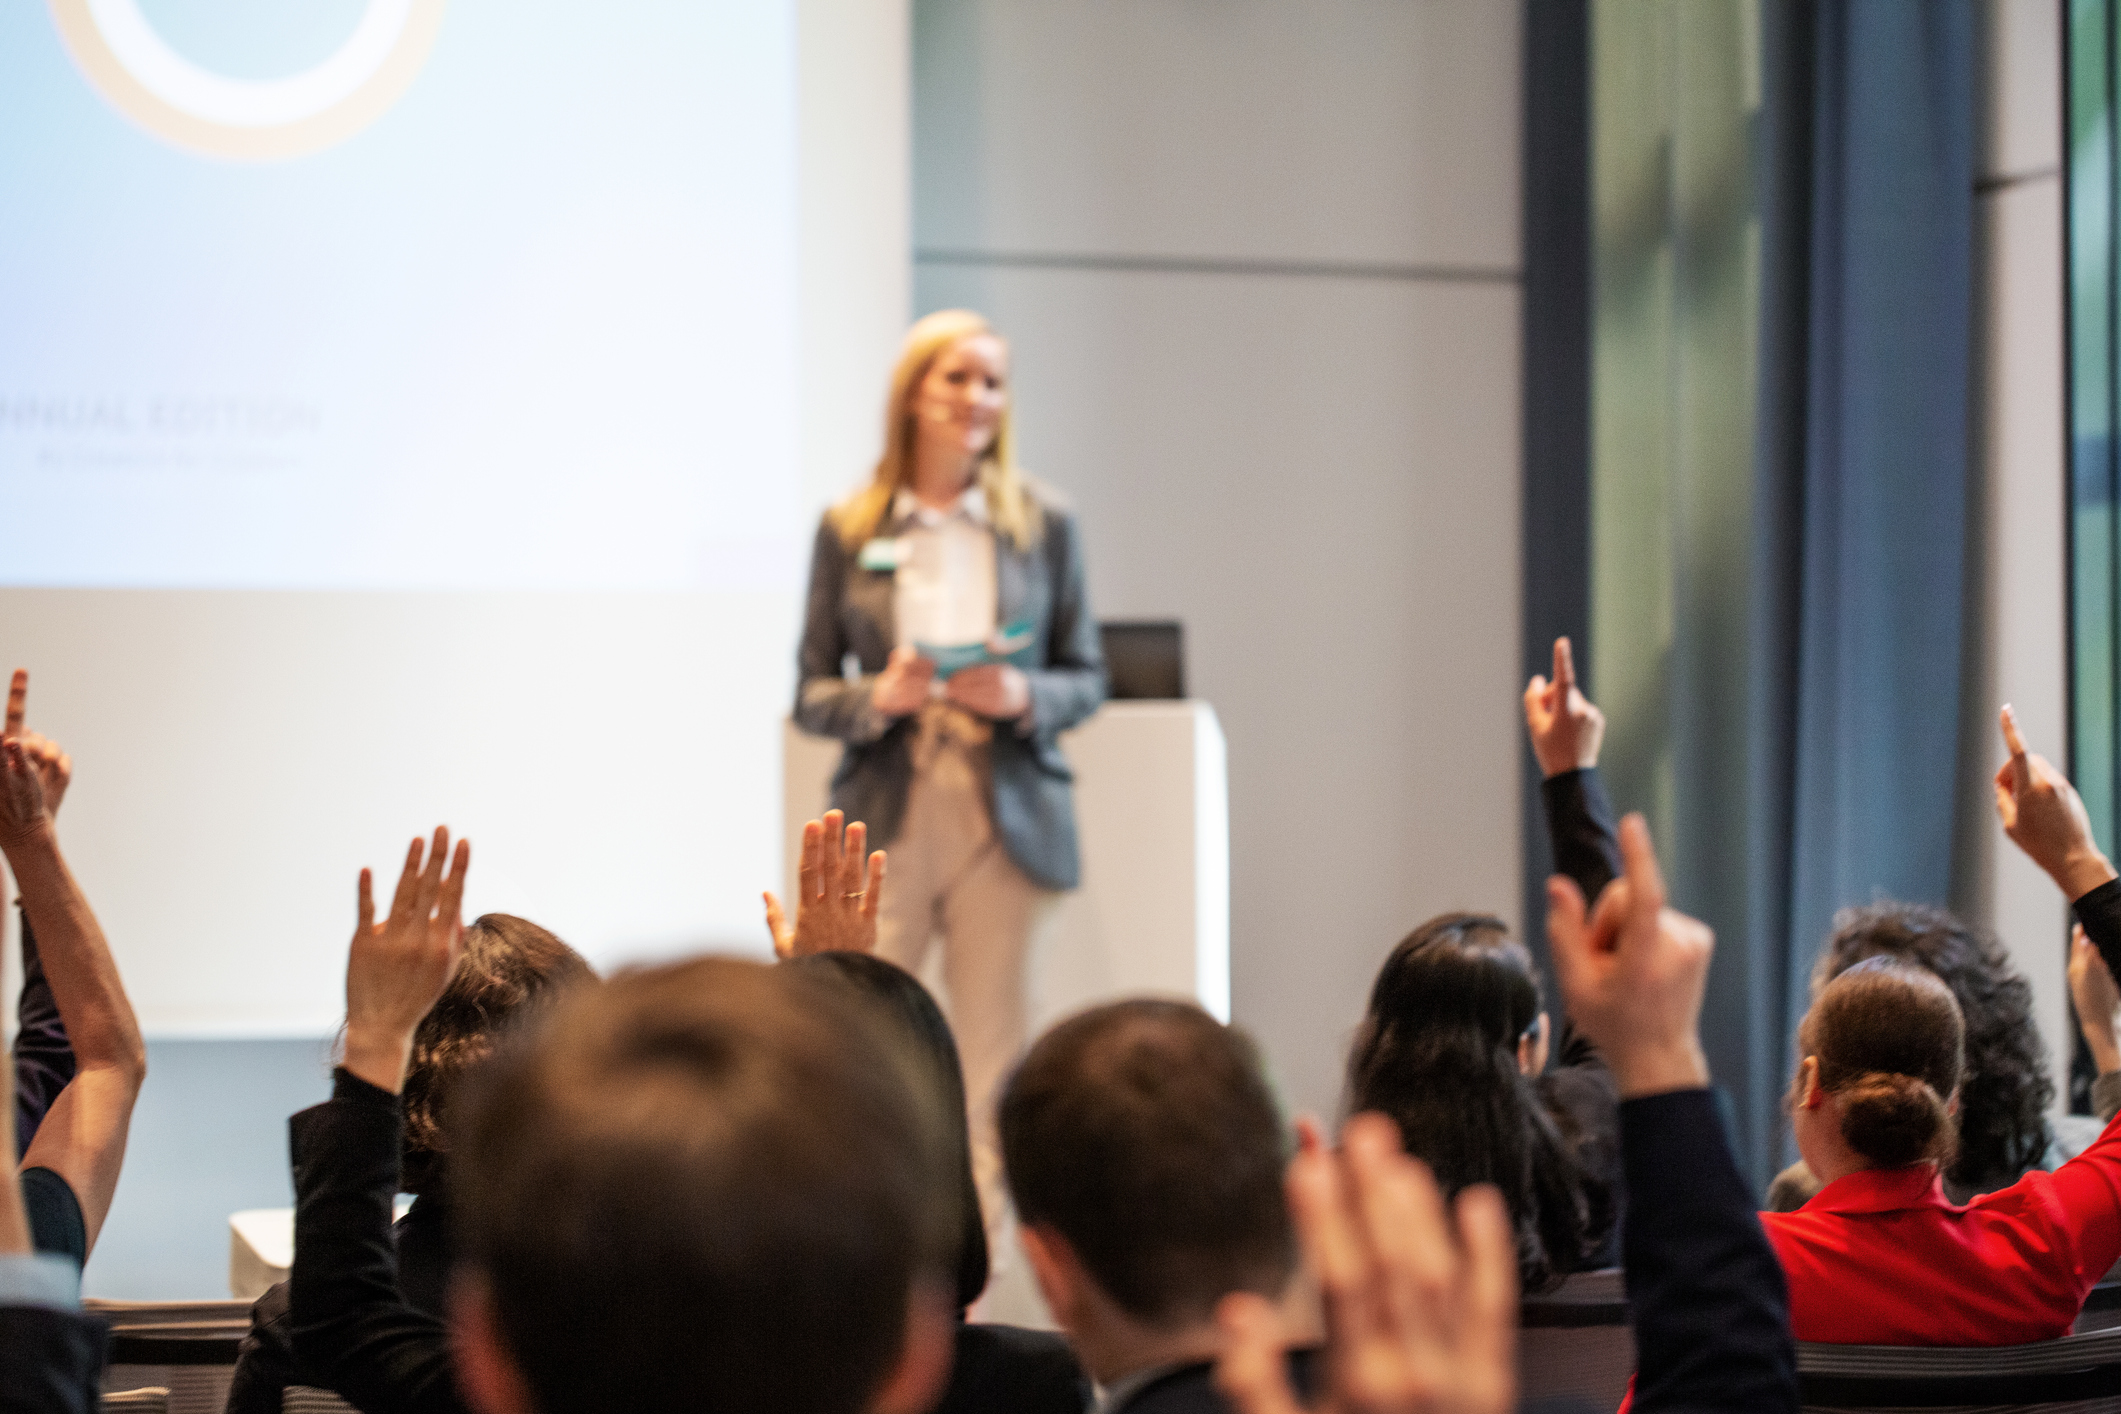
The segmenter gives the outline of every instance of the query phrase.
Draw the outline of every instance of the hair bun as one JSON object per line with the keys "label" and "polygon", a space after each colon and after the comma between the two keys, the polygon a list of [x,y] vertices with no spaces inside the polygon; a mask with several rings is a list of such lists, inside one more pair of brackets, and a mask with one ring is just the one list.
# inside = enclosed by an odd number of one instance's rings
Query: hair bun
{"label": "hair bun", "polygon": [[1878,1167],[1900,1167],[1927,1159],[1947,1164],[1956,1146],[1955,1126],[1942,1098],[1930,1084],[1919,1077],[1900,1073],[1866,1072],[1836,1093],[1843,1107],[1842,1135],[1857,1153]]}

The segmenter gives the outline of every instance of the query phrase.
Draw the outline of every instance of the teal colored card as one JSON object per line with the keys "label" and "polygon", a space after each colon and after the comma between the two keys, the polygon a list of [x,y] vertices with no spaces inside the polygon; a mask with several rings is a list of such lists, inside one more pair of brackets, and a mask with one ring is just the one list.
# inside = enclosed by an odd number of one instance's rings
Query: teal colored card
{"label": "teal colored card", "polygon": [[967,668],[996,663],[1007,663],[1022,669],[1034,666],[1032,658],[1036,637],[1033,622],[1025,620],[1001,629],[989,640],[963,644],[943,645],[915,642],[916,651],[936,664],[936,679],[946,681],[956,673]]}

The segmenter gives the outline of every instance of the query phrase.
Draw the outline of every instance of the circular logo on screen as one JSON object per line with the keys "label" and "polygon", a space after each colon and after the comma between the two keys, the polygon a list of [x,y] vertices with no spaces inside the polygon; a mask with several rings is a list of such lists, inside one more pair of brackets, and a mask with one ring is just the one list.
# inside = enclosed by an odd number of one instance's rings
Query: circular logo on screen
{"label": "circular logo on screen", "polygon": [[353,33],[329,58],[301,72],[266,80],[235,79],[208,71],[171,49],[142,14],[137,0],[49,0],[55,20],[78,65],[108,101],[147,130],[181,147],[225,159],[274,160],[306,155],[348,138],[383,114],[411,84],[431,50],[445,0],[369,0]]}

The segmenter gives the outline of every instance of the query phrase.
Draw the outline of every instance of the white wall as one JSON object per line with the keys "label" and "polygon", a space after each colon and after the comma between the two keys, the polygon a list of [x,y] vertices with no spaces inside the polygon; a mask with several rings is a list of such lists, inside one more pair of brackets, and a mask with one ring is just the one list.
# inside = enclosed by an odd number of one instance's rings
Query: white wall
{"label": "white wall", "polygon": [[911,0],[798,0],[799,196],[803,485],[806,510],[819,513],[865,473],[878,454],[887,373],[909,321],[911,294]]}
{"label": "white wall", "polygon": [[1337,1104],[1342,1052],[1382,955],[1417,922],[1447,908],[1515,913],[1520,889],[1517,759],[1519,293],[1518,288],[1519,27],[1516,5],[1325,0],[915,0],[915,312],[961,303],[986,311],[1012,339],[1023,460],[1073,497],[1086,525],[1093,606],[1102,618],[1175,617],[1186,623],[1189,687],[1219,711],[1229,738],[1234,1009],[1267,1048],[1293,1104],[1323,1112]]}
{"label": "white wall", "polygon": [[[165,1036],[222,1029],[182,1025],[186,963],[197,949],[236,950],[293,1000],[279,1031],[316,1038],[337,1025],[355,867],[385,863],[411,829],[445,815],[478,840],[471,904],[536,912],[536,891],[565,879],[598,901],[579,927],[637,954],[713,942],[763,949],[756,894],[779,879],[779,725],[793,682],[796,565],[789,590],[721,608],[691,595],[244,595],[0,592],[0,670],[25,661],[37,672],[32,715],[75,751],[80,779],[62,817],[63,834],[137,998],[153,993]],[[884,373],[905,325],[909,300],[909,17],[905,0],[797,0],[803,497],[813,510],[853,478],[842,464],[873,458]],[[313,1041],[161,1042],[135,1118],[135,1149],[86,1279],[90,1295],[146,1300],[225,1295],[228,1212],[289,1201],[284,1119],[322,1094],[324,1053]],[[759,685],[760,746],[749,758],[719,758],[697,728],[703,701],[746,677]],[[663,934],[629,915],[632,871],[686,879],[720,926]],[[143,780],[176,785],[191,807],[181,839],[142,830],[127,801]],[[606,788],[618,773],[682,808],[690,822],[680,831],[646,832]],[[480,820],[460,813],[467,774],[519,783]],[[379,787],[354,811],[332,791],[347,778]],[[386,672],[417,681],[417,693],[379,691]],[[578,941],[574,918],[541,918]]]}
{"label": "white wall", "polygon": [[1997,931],[2034,987],[2037,1019],[2054,1059],[2058,1096],[2064,1095],[2073,1031],[2065,980],[2067,908],[2055,886],[2002,835],[1988,779],[2004,759],[1995,717],[2004,702],[2012,702],[2033,748],[2060,764],[2067,759],[2065,391],[2060,7],[2047,0],[1987,0],[1986,120],[1976,211],[1982,254],[1978,338],[1981,358],[1975,415],[1980,483],[1972,508],[1981,522],[1971,566],[1975,612],[1963,699],[1960,873],[1971,881],[1959,906]]}

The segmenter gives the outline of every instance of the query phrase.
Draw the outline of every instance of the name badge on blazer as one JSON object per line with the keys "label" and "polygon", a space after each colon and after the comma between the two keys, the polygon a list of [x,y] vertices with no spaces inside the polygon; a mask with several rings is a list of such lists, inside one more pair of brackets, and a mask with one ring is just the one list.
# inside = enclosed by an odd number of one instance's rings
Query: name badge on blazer
{"label": "name badge on blazer", "polygon": [[879,537],[867,541],[858,552],[858,566],[864,570],[876,572],[895,572],[907,558],[901,539]]}

